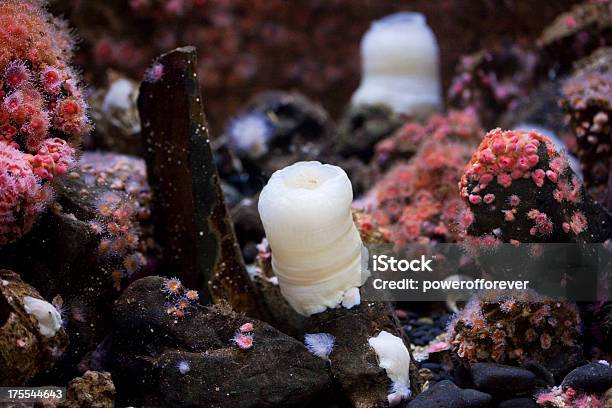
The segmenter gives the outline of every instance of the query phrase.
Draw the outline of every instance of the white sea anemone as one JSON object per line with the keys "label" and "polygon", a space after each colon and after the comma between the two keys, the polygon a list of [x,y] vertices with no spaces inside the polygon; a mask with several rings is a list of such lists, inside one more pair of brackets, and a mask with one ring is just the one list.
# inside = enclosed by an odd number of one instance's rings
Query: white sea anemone
{"label": "white sea anemone", "polygon": [[306,347],[312,354],[325,360],[329,360],[329,356],[333,350],[335,342],[335,337],[328,333],[309,333],[304,336],[304,342]]}
{"label": "white sea anemone", "polygon": [[298,162],[274,173],[260,195],[258,206],[260,215],[272,253],[272,268],[277,277],[282,295],[297,312],[306,316],[322,312],[327,308],[336,308],[344,301],[348,308],[359,302],[358,290],[353,290],[363,284],[369,275],[367,268],[362,267],[362,257],[367,257],[367,251],[363,245],[351,214],[352,188],[346,173],[340,167],[314,162]]}
{"label": "white sea anemone", "polygon": [[57,309],[50,303],[43,300],[27,296],[23,300],[24,310],[29,314],[34,316],[38,322],[38,328],[41,334],[46,337],[53,337],[59,330],[61,328],[62,322],[61,316]]}
{"label": "white sea anemone", "polygon": [[177,363],[177,368],[180,373],[184,375],[188,373],[191,369],[189,362],[186,360],[182,360]]}
{"label": "white sea anemone", "polygon": [[424,116],[441,106],[441,90],[439,68],[439,52],[435,36],[426,23],[424,16],[420,13],[400,12],[374,22],[361,41],[362,67],[362,82],[352,98],[352,104],[386,104],[396,112],[418,116]]}
{"label": "white sea anemone", "polygon": [[388,400],[390,405],[398,404],[402,400],[409,398],[411,394],[409,371],[411,358],[409,353],[401,338],[385,331],[381,331],[376,337],[373,337],[368,340],[369,345],[373,348],[376,353],[378,358],[379,366],[385,370],[390,380],[392,381],[391,392],[388,396]]}
{"label": "white sea anemone", "polygon": [[122,78],[112,82],[104,98],[101,109],[104,113],[111,113],[112,110],[129,110],[133,105],[138,93],[138,88],[129,80]]}
{"label": "white sea anemone", "polygon": [[255,159],[264,155],[268,150],[267,144],[272,136],[272,127],[270,122],[265,115],[258,113],[249,113],[238,116],[231,120],[226,130],[226,134],[229,147],[241,156],[247,156]]}

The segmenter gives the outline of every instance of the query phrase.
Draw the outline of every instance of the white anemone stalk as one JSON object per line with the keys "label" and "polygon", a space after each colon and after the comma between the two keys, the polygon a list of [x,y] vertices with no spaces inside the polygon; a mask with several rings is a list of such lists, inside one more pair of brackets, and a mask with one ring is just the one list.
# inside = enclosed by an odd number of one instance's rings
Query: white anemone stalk
{"label": "white anemone stalk", "polygon": [[369,277],[367,268],[362,268],[362,259],[367,253],[352,218],[351,205],[353,196],[351,184],[345,172],[339,167],[318,162],[298,162],[274,173],[260,195],[258,206],[260,215],[272,253],[272,267],[277,277],[282,295],[298,313],[308,316],[341,305],[348,308],[360,303],[358,288]]}
{"label": "white anemone stalk", "polygon": [[441,107],[441,90],[439,64],[439,53],[436,37],[426,23],[424,15],[412,12],[399,12],[374,22],[364,36],[361,43],[362,73],[362,82],[350,101],[353,105],[364,104],[370,105],[385,104],[392,108],[395,112],[420,117],[424,117]]}
{"label": "white anemone stalk", "polygon": [[377,336],[373,337],[368,340],[369,345],[373,348],[377,355],[379,366],[385,370],[388,377],[392,381],[391,392],[388,396],[388,401],[390,406],[398,405],[401,401],[410,397],[411,393],[409,371],[411,358],[408,350],[400,337],[394,335],[386,331],[381,331]]}

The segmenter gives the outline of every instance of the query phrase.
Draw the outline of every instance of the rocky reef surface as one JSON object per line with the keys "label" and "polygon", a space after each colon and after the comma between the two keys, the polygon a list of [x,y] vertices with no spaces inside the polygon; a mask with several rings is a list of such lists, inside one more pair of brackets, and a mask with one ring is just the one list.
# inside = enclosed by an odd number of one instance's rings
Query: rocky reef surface
{"label": "rocky reef surface", "polygon": [[[612,169],[610,109],[612,3],[607,0],[546,4],[474,2],[467,12],[460,1],[414,2],[439,38],[444,107],[424,118],[394,111],[390,105],[346,105],[358,74],[358,38],[372,19],[404,7],[401,3],[296,2],[296,13],[283,2],[117,1],[99,2],[57,1],[50,6],[64,11],[83,39],[74,61],[74,38],[66,23],[50,14],[43,0],[0,0],[0,386],[66,387],[64,401],[38,400],[36,406],[95,407],[129,406],[212,407],[540,407],[612,408],[612,313],[609,254],[612,235]],[[428,254],[452,244],[466,254],[445,267],[455,282],[489,277],[486,264],[504,245],[530,250],[521,265],[540,258],[547,245],[572,244],[581,258],[602,250],[603,273],[559,276],[569,293],[583,285],[591,290],[588,299],[558,299],[533,290],[518,292],[483,291],[444,301],[368,300],[360,261],[364,245],[404,256],[415,248]],[[285,180],[285,194],[264,199],[263,187],[295,162],[312,162]],[[261,204],[278,203],[274,226],[263,218]],[[342,189],[316,195],[331,173]],[[337,166],[327,172],[309,173],[313,160]],[[348,232],[333,240],[338,230],[311,227],[335,222]],[[352,273],[351,285],[333,286]],[[484,22],[478,16],[480,12],[496,16]],[[350,258],[350,266],[329,261]],[[401,14],[390,19],[423,18]],[[303,300],[310,308],[295,308]]]}

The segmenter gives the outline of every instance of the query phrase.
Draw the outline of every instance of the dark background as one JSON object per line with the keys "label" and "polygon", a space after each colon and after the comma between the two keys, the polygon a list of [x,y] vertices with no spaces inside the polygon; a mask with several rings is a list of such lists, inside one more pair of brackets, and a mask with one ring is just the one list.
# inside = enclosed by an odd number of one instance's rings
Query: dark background
{"label": "dark background", "polygon": [[393,12],[407,10],[423,12],[438,38],[441,51],[441,67],[445,91],[449,85],[459,56],[514,40],[526,46],[535,46],[535,40],[545,26],[557,15],[578,2],[573,0],[425,0],[403,1],[381,0],[67,0],[57,0],[50,3],[53,13],[64,15],[81,39],[76,61],[85,73],[85,80],[94,87],[105,84],[107,69],[112,68],[139,80],[155,56],[177,46],[192,44],[198,46],[200,83],[204,86],[205,108],[215,134],[219,132],[225,120],[258,91],[269,89],[298,90],[318,101],[336,118],[342,111],[360,80],[359,41],[372,21]]}

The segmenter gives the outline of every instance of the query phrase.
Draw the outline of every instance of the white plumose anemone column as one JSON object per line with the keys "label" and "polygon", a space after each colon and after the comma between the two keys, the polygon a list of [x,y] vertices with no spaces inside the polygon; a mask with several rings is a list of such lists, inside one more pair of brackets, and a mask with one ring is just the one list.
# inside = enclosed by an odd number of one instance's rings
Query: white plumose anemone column
{"label": "white plumose anemone column", "polygon": [[374,22],[364,36],[361,43],[362,73],[362,82],[352,98],[352,104],[385,104],[391,107],[395,112],[422,117],[441,107],[441,90],[439,66],[439,51],[435,36],[426,23],[425,17],[421,13],[399,12]]}
{"label": "white plumose anemone column", "polygon": [[362,273],[362,254],[366,251],[352,218],[351,205],[353,197],[351,184],[344,170],[339,167],[314,161],[296,163],[274,173],[260,194],[258,209],[272,253],[272,267],[277,277],[281,292],[285,298],[298,313],[308,316],[342,304],[349,308],[359,303],[354,290],[363,284],[369,275],[366,268]]}
{"label": "white plumose anemone column", "polygon": [[388,377],[392,382],[391,392],[388,396],[388,401],[390,406],[394,406],[411,396],[409,371],[411,359],[409,352],[401,338],[386,331],[381,331],[378,335],[369,339],[368,342],[377,354],[379,366],[385,370]]}

